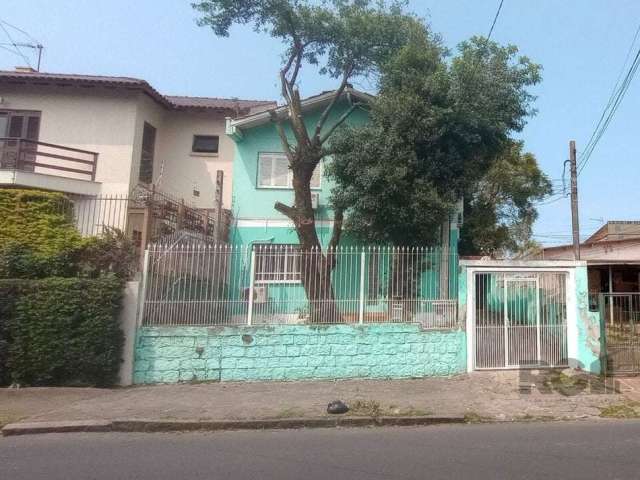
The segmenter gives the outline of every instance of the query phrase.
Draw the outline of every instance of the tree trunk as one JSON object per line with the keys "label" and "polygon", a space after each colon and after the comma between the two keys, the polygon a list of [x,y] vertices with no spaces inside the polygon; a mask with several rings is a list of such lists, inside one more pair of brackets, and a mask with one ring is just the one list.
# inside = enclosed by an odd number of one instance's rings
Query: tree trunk
{"label": "tree trunk", "polygon": [[299,168],[294,170],[293,186],[294,190],[296,215],[294,219],[295,228],[299,239],[302,252],[301,278],[304,289],[310,304],[311,314],[310,318],[313,323],[341,323],[343,320],[336,303],[331,277],[336,262],[323,252],[317,234],[311,200],[310,179],[314,169],[303,163]]}

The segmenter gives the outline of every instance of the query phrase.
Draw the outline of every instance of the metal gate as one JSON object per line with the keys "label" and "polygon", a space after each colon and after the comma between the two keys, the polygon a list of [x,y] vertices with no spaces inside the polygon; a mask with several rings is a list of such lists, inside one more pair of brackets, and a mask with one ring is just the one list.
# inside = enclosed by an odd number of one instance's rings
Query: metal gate
{"label": "metal gate", "polygon": [[475,369],[534,368],[568,366],[567,341],[566,273],[550,272],[477,272],[474,277]]}
{"label": "metal gate", "polygon": [[608,374],[640,374],[640,293],[612,293],[610,294],[601,294],[599,303],[600,307],[600,313],[605,325],[606,363]]}

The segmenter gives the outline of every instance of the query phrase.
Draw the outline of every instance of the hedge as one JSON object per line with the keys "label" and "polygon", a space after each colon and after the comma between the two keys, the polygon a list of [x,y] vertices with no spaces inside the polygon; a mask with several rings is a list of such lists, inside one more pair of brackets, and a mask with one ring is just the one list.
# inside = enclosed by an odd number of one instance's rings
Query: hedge
{"label": "hedge", "polygon": [[121,360],[124,337],[118,323],[118,314],[123,288],[123,281],[112,275],[95,279],[79,278],[49,278],[38,280],[0,280],[0,372],[5,372],[4,380],[23,385],[38,386],[108,386],[116,383]]}
{"label": "hedge", "polygon": [[49,276],[71,276],[85,243],[73,222],[73,205],[67,197],[60,193],[34,190],[0,189],[0,278],[39,278]]}

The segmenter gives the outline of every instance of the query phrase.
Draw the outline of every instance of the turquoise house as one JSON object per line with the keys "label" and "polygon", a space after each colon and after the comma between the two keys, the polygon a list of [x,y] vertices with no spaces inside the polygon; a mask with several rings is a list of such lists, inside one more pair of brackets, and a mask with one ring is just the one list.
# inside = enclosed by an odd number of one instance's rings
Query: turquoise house
{"label": "turquoise house", "polygon": [[[226,132],[235,142],[232,181],[232,210],[233,218],[229,236],[229,243],[246,247],[246,256],[233,267],[238,276],[251,281],[249,254],[252,250],[258,253],[253,277],[263,302],[256,306],[258,316],[271,317],[283,315],[288,323],[292,314],[303,318],[308,314],[306,298],[299,279],[299,256],[296,252],[298,238],[292,222],[274,208],[276,200],[292,206],[294,195],[291,183],[291,175],[278,132],[267,111],[227,121]],[[349,237],[349,232],[344,232],[341,242],[340,260],[333,274],[333,282],[342,311],[353,316],[357,311],[363,282],[366,282],[366,315],[373,321],[382,321],[389,309],[388,299],[392,294],[384,289],[390,280],[393,259],[389,252],[376,250],[361,260],[362,252]],[[423,263],[415,296],[426,299],[453,299],[457,290],[457,249],[461,211],[443,225],[442,248],[405,253],[406,263],[417,269],[419,261]],[[324,248],[329,243],[333,226],[333,213],[328,203],[333,182],[323,174],[330,157],[325,159],[318,167],[311,182],[312,194],[314,198],[318,237]],[[344,123],[354,126],[362,125],[369,121],[368,106],[373,97],[348,86],[338,103],[334,107],[324,128],[329,128],[354,104],[358,104]],[[305,124],[311,131],[334,94],[332,90],[303,100],[302,104]],[[286,130],[291,143],[296,143],[291,130]]]}

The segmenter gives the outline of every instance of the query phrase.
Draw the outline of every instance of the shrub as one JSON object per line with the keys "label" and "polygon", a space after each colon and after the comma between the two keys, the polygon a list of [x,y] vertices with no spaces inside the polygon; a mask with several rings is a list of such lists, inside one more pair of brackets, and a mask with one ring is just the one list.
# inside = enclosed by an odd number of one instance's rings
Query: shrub
{"label": "shrub", "polygon": [[72,214],[73,210],[71,202],[61,193],[32,190],[0,189],[0,278],[39,278],[47,276],[64,276],[73,275],[80,256],[86,243],[74,226]]}
{"label": "shrub", "polygon": [[11,379],[8,367],[9,344],[10,344],[8,320],[12,317],[16,299],[20,292],[21,282],[0,281],[0,386],[4,386],[9,384]]}
{"label": "shrub", "polygon": [[136,271],[137,261],[138,260],[135,246],[132,240],[126,236],[126,234],[119,229],[105,226],[103,234],[101,236],[89,238],[83,248],[80,257],[80,263],[79,270],[82,275],[94,278],[106,274],[111,273],[124,280],[132,278]]}
{"label": "shrub", "polygon": [[84,385],[107,386],[116,383],[124,339],[118,323],[118,313],[123,287],[122,281],[112,274],[95,279],[71,278],[50,278],[39,280],[25,280],[18,282],[0,281],[0,293],[5,299],[8,293],[13,293],[13,301],[4,300],[4,309],[2,317],[8,325],[8,333],[10,337],[8,367],[13,382],[28,385]]}

